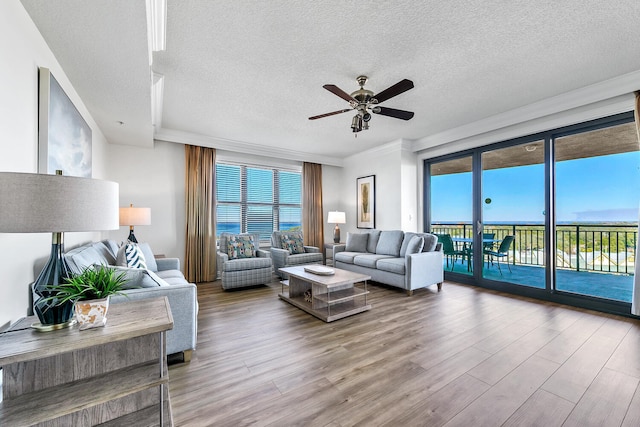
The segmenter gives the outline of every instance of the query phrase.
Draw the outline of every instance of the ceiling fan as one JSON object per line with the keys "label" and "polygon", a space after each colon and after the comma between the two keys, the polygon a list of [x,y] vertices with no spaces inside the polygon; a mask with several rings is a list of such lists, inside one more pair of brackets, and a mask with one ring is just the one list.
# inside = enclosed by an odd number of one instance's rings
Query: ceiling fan
{"label": "ceiling fan", "polygon": [[414,87],[413,82],[407,79],[404,79],[379,93],[375,94],[371,91],[363,88],[369,77],[361,75],[357,77],[357,81],[360,86],[360,89],[348,94],[336,86],[331,84],[327,84],[322,87],[350,103],[350,108],[345,109],[310,117],[309,120],[313,120],[355,110],[358,113],[353,117],[351,127],[352,131],[356,133],[369,128],[368,122],[371,120],[371,113],[392,117],[404,120],[409,120],[414,116],[413,112],[385,107],[377,105]]}

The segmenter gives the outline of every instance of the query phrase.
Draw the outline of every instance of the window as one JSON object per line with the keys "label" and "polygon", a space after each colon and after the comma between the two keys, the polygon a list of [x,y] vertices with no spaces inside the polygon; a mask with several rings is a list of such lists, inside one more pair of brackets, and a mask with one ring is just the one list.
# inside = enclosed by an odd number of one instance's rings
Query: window
{"label": "window", "polygon": [[301,200],[301,172],[267,167],[241,165],[229,163],[216,163],[216,233],[218,238],[221,232],[239,233],[244,232],[259,233],[261,240],[268,241],[273,230],[291,230],[300,228],[302,211]]}

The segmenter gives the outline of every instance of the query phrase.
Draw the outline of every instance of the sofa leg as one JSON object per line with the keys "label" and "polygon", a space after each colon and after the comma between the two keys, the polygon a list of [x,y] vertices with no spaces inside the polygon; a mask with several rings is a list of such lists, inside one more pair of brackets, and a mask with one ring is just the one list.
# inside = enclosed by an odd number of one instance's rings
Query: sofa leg
{"label": "sofa leg", "polygon": [[441,291],[443,283],[444,282],[441,282],[437,284],[437,287],[438,291]]}
{"label": "sofa leg", "polygon": [[407,290],[407,296],[413,296],[413,292],[415,291],[411,290]]}
{"label": "sofa leg", "polygon": [[187,350],[183,351],[183,361],[184,363],[188,363],[191,361],[192,355],[193,350]]}

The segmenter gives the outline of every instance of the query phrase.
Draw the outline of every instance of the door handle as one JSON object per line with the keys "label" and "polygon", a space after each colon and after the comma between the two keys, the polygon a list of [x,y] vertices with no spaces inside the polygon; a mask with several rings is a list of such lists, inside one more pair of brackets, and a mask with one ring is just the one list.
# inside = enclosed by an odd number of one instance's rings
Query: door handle
{"label": "door handle", "polygon": [[477,221],[477,234],[480,235],[481,235],[483,230],[482,229],[482,223],[479,221]]}

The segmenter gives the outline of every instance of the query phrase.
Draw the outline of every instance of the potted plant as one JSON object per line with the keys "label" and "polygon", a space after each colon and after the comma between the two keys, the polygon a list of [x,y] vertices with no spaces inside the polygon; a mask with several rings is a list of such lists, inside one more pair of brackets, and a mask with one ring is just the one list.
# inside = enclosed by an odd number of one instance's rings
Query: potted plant
{"label": "potted plant", "polygon": [[113,269],[103,266],[90,266],[77,275],[67,278],[65,283],[49,288],[56,294],[48,298],[56,301],[57,306],[70,301],[75,303],[76,318],[81,330],[104,326],[107,320],[106,316],[108,308],[110,296],[121,294],[122,287],[127,281],[124,272],[118,273]]}

